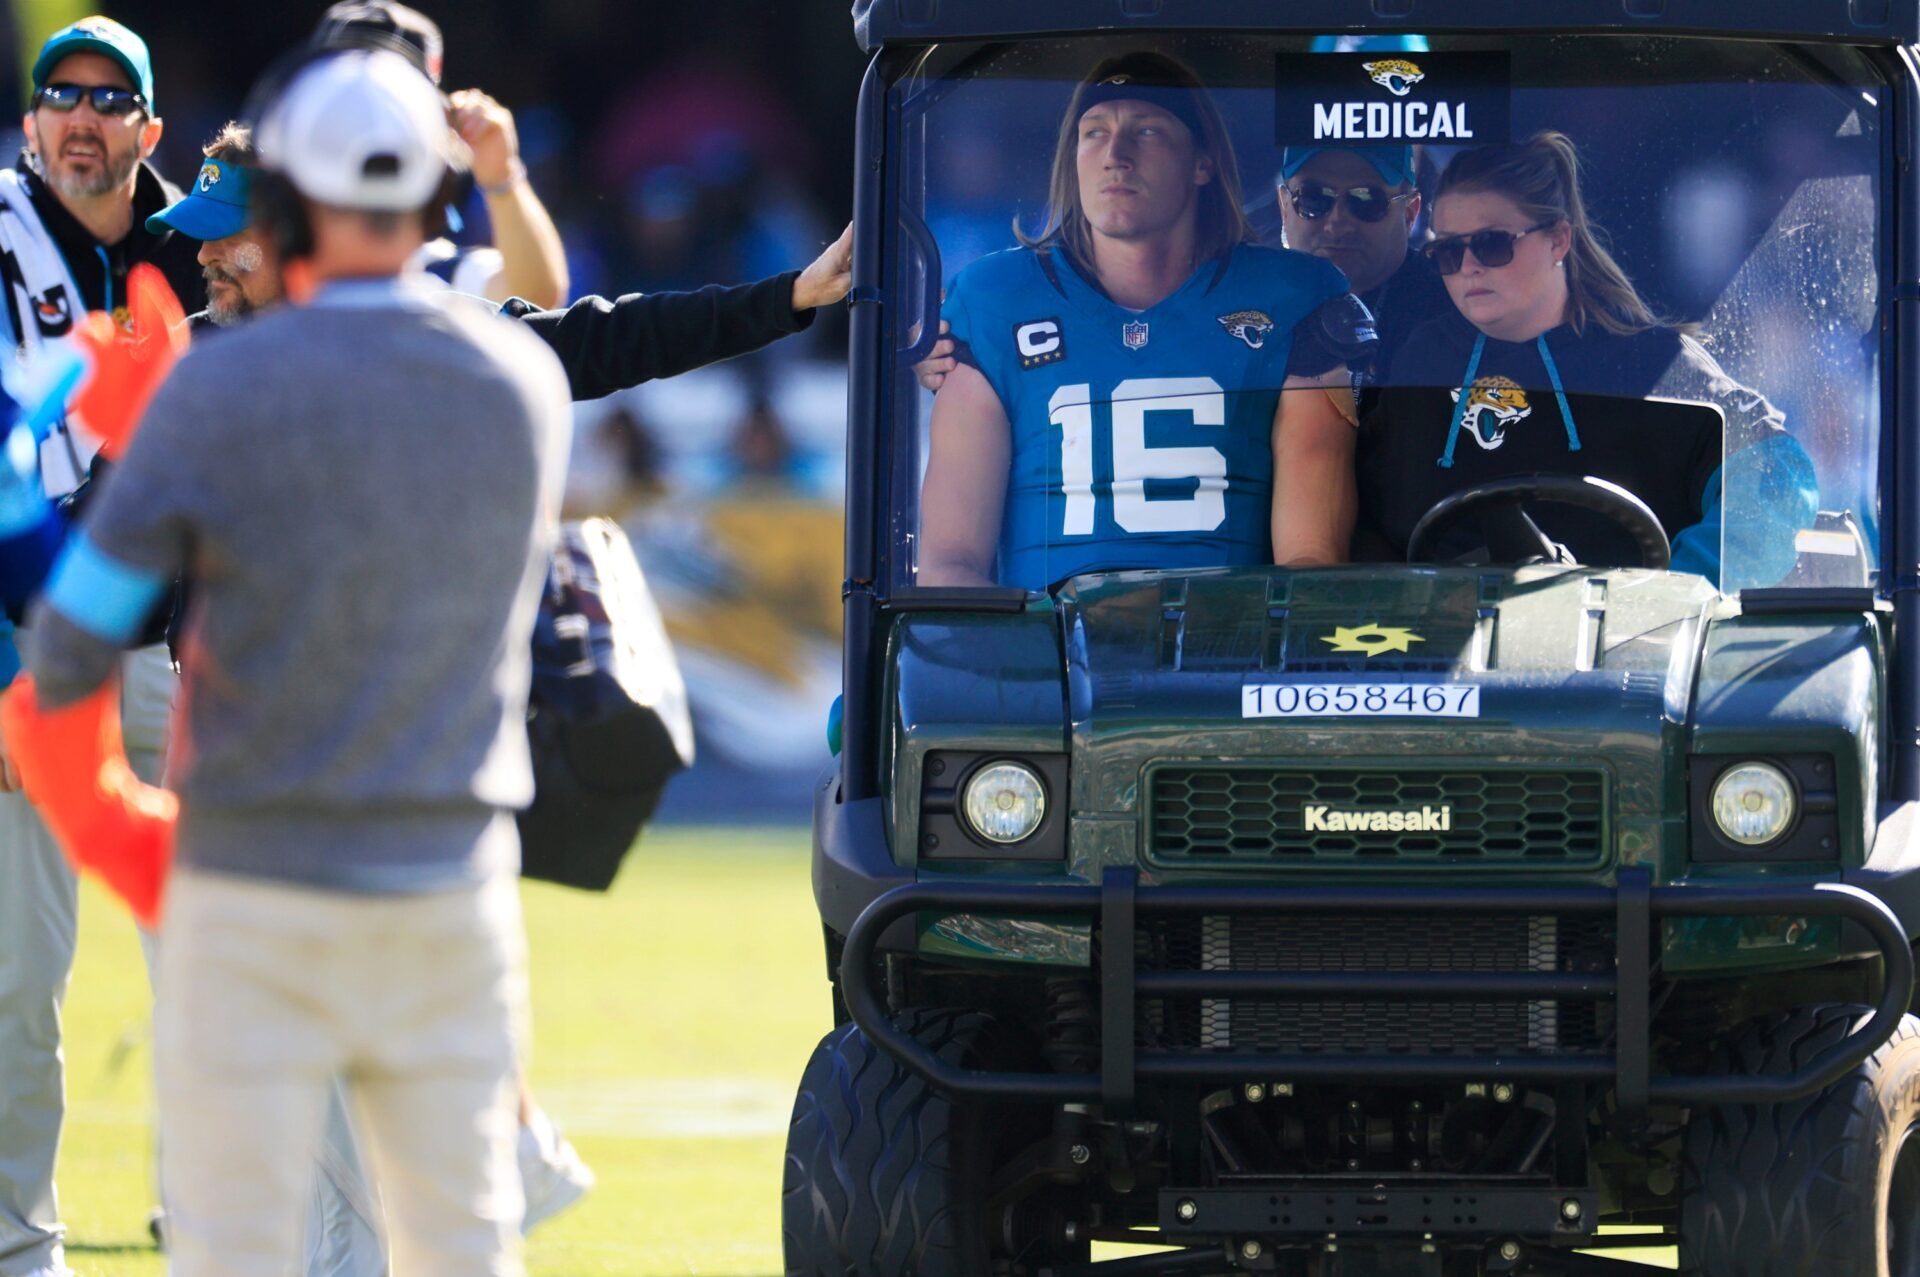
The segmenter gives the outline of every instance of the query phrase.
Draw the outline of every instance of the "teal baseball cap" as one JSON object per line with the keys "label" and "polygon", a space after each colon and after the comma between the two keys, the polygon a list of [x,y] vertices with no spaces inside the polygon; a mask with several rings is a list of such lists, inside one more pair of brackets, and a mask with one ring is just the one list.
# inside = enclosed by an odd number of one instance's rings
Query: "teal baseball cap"
{"label": "teal baseball cap", "polygon": [[141,37],[117,21],[97,15],[84,18],[56,32],[43,44],[32,69],[32,83],[35,90],[44,86],[51,71],[64,58],[74,53],[91,52],[110,57],[124,69],[133,87],[145,101],[149,115],[155,113],[154,79],[148,47]]}
{"label": "teal baseball cap", "polygon": [[1412,145],[1402,146],[1309,147],[1286,147],[1283,152],[1280,176],[1282,182],[1289,180],[1311,159],[1324,151],[1347,150],[1367,161],[1390,187],[1415,181],[1415,161]]}
{"label": "teal baseball cap", "polygon": [[249,200],[251,175],[247,167],[216,158],[205,158],[187,195],[162,210],[149,216],[145,224],[148,231],[157,234],[169,228],[191,238],[203,241],[223,239],[247,229],[250,219]]}

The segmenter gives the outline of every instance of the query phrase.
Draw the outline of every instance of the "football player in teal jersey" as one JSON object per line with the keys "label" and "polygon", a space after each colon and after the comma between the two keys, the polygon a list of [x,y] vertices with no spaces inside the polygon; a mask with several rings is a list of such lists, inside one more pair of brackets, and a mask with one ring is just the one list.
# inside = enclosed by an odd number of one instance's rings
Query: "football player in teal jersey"
{"label": "football player in teal jersey", "polygon": [[1190,70],[1164,55],[1140,51],[1104,61],[1078,86],[1058,136],[1045,228],[1015,249],[973,262],[956,279],[944,306],[958,362],[936,394],[921,509],[920,585],[1006,585],[1039,590],[1082,571],[1113,569],[1342,561],[1351,507],[1285,526],[1331,530],[1326,536],[1274,538],[1275,512],[1290,503],[1326,503],[1350,492],[1355,418],[1348,364],[1365,358],[1373,340],[1372,322],[1335,265],[1312,256],[1250,244],[1232,147],[1217,109]]}

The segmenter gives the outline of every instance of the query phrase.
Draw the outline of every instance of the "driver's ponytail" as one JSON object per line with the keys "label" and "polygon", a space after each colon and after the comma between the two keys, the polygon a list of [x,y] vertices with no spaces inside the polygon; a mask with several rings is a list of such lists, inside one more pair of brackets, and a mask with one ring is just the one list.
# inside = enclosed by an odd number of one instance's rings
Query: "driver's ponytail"
{"label": "driver's ponytail", "polygon": [[1490,192],[1508,197],[1534,222],[1565,221],[1571,230],[1571,245],[1565,261],[1569,299],[1565,321],[1579,334],[1591,322],[1616,335],[1629,335],[1662,325],[1604,246],[1602,231],[1588,219],[1579,187],[1579,158],[1574,142],[1559,131],[1542,131],[1519,143],[1485,146],[1461,153],[1447,166],[1438,183],[1435,201],[1451,192]]}

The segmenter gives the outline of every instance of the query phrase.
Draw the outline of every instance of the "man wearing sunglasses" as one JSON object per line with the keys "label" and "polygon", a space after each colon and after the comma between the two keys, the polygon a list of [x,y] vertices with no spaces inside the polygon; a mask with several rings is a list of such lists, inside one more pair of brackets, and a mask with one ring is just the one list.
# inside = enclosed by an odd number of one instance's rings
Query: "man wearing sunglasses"
{"label": "man wearing sunglasses", "polygon": [[[26,347],[62,335],[88,309],[125,315],[127,271],[140,261],[156,264],[189,310],[203,299],[193,245],[166,232],[149,231],[144,220],[179,196],[147,162],[163,133],[155,105],[154,80],[148,48],[138,35],[110,18],[90,17],[54,33],[41,48],[32,70],[33,95],[23,123],[27,153],[0,185],[9,218],[3,234],[13,261],[6,263],[7,318],[15,343]],[[63,468],[55,462],[48,479],[58,483]]]}
{"label": "man wearing sunglasses", "polygon": [[1422,199],[1415,182],[1414,152],[1411,146],[1352,149],[1286,148],[1276,189],[1286,246],[1327,259],[1343,270],[1355,293],[1375,316],[1380,340],[1373,369],[1384,369],[1413,328],[1451,304],[1434,268],[1418,254],[1409,251],[1409,238],[1420,217]]}
{"label": "man wearing sunglasses", "polygon": [[[91,309],[126,317],[128,271],[143,261],[157,266],[189,310],[204,303],[193,243],[145,221],[178,195],[147,162],[162,134],[149,51],[139,35],[109,19],[92,16],[55,32],[40,49],[32,68],[33,95],[23,124],[28,148],[17,167],[0,171],[0,309],[7,339],[24,352],[60,339]],[[76,939],[76,886],[67,862],[18,788],[11,761],[0,756],[0,1277],[65,1277],[65,1265],[52,1178],[64,1110],[59,1018]],[[163,645],[138,650],[122,666],[128,754],[144,777],[156,779],[174,680]],[[84,479],[97,443],[83,427],[62,422],[42,448],[41,471],[50,496],[70,491]],[[0,633],[0,681],[17,669],[10,626]]]}

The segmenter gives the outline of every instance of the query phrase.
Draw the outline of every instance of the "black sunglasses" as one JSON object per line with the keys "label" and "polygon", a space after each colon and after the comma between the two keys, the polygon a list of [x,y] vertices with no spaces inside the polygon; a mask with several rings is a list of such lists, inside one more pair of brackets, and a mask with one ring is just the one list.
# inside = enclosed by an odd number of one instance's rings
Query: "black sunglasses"
{"label": "black sunglasses", "polygon": [[139,92],[113,86],[99,85],[90,86],[63,82],[46,84],[34,93],[34,107],[44,106],[61,113],[75,110],[83,98],[88,99],[94,111],[101,116],[119,117],[147,110],[147,102]]}
{"label": "black sunglasses", "polygon": [[1422,251],[1443,276],[1455,274],[1462,269],[1466,252],[1470,250],[1477,261],[1487,268],[1500,268],[1512,263],[1517,241],[1525,236],[1557,225],[1557,219],[1544,222],[1517,233],[1495,228],[1485,229],[1468,235],[1437,238],[1423,246]]}
{"label": "black sunglasses", "polygon": [[1344,190],[1323,186],[1286,187],[1297,213],[1309,220],[1319,220],[1331,214],[1337,203],[1344,199],[1349,215],[1364,223],[1377,223],[1386,217],[1394,204],[1410,199],[1415,192],[1389,196],[1383,188],[1364,186]]}

